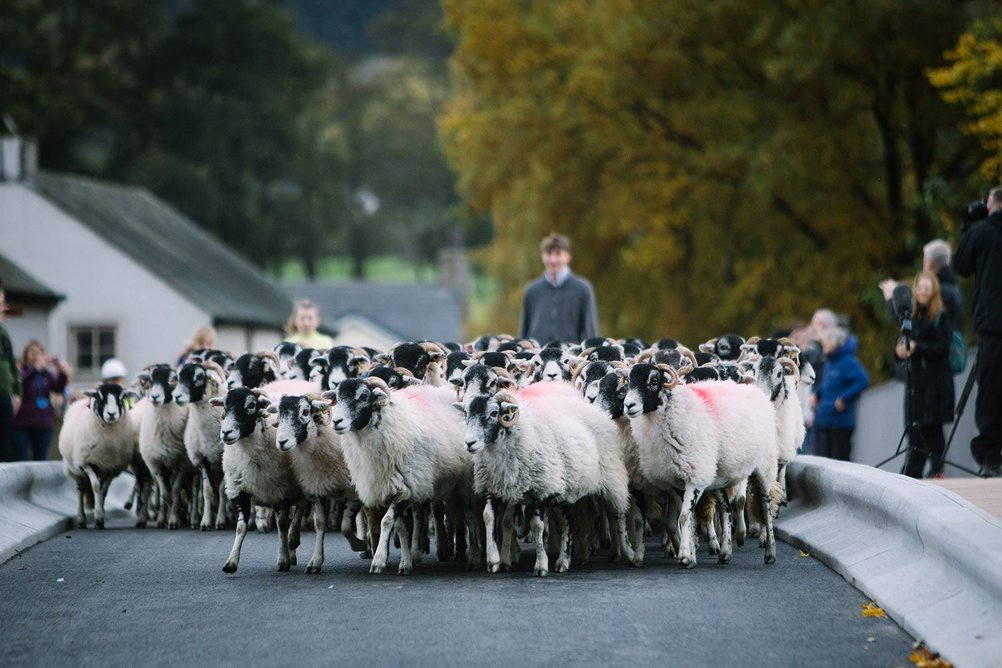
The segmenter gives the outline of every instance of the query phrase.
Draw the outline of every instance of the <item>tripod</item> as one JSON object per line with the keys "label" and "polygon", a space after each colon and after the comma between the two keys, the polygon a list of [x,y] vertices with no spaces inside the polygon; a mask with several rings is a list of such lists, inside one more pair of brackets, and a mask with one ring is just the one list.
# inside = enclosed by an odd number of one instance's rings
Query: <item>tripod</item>
{"label": "tripod", "polygon": [[[975,476],[979,473],[946,459],[946,454],[952,440],[972,387],[975,369],[973,366],[957,409],[949,440],[945,445],[941,454],[935,456],[930,452],[917,423],[913,418],[912,412],[914,408],[915,396],[915,389],[912,377],[912,368],[913,360],[912,356],[908,356],[905,361],[905,426],[893,455],[875,465],[879,468],[902,454],[917,452],[921,453],[937,462],[940,467],[946,464]],[[910,348],[912,331],[912,325],[911,318],[901,317],[901,333],[904,339],[906,349]],[[909,437],[908,447],[903,447],[906,437]],[[920,444],[912,443],[914,436]]]}

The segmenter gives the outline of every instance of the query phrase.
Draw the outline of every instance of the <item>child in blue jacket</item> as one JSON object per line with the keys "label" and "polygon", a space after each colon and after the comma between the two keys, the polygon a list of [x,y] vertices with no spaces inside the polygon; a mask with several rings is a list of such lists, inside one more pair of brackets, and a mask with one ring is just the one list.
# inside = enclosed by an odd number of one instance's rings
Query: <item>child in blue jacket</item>
{"label": "child in blue jacket", "polygon": [[814,424],[817,430],[817,454],[849,462],[852,436],[856,426],[856,405],[861,394],[869,385],[868,375],[856,355],[858,340],[843,328],[835,327],[824,332],[821,339],[825,362],[819,387],[815,396],[816,402]]}

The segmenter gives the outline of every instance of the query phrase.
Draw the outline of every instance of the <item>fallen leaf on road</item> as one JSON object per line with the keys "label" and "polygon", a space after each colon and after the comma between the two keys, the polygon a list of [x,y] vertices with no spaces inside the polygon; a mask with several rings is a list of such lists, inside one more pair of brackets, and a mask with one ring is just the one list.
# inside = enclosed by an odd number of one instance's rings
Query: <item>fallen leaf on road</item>
{"label": "fallen leaf on road", "polygon": [[64,582],[64,578],[58,578],[57,581],[57,583],[61,583]]}
{"label": "fallen leaf on road", "polygon": [[881,618],[886,617],[885,611],[873,602],[870,602],[862,606],[862,613],[864,617],[876,617]]}
{"label": "fallen leaf on road", "polygon": [[923,645],[918,648],[910,655],[909,660],[919,668],[952,668],[952,664],[940,658],[939,654],[932,653]]}
{"label": "fallen leaf on road", "polygon": [[802,550],[801,549],[799,557],[809,557],[811,556],[809,552]]}

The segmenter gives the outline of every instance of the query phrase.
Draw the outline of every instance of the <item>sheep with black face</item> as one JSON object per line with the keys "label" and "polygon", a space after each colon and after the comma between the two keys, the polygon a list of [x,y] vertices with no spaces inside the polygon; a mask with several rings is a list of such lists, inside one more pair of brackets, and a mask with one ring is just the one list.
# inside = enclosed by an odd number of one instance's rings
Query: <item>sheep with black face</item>
{"label": "sheep with black face", "polygon": [[186,510],[184,494],[189,487],[194,475],[194,469],[187,455],[184,438],[188,416],[188,406],[179,406],[173,399],[173,392],[178,383],[178,373],[168,364],[157,364],[146,368],[137,378],[146,395],[147,408],[143,409],[139,431],[139,451],[144,462],[159,486],[160,506],[157,519],[157,528],[177,529],[180,525],[180,519]]}

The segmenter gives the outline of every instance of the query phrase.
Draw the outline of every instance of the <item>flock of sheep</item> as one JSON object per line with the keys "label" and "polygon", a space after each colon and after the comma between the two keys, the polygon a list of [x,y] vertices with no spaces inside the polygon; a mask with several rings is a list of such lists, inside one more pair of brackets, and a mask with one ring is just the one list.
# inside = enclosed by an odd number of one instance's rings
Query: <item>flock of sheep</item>
{"label": "flock of sheep", "polygon": [[58,443],[65,470],[79,491],[77,524],[85,528],[91,506],[96,527],[104,528],[104,499],[111,481],[128,468],[135,476],[136,526],[224,528],[235,523],[235,540],[223,571],[235,573],[247,528],[277,532],[279,571],[295,566],[301,528],[311,510],[316,542],[305,572],[320,573],[324,559],[324,533],[331,526],[380,573],[386,568],[392,539],[400,550],[398,573],[406,574],[429,552],[433,534],[437,557],[496,572],[517,565],[521,542],[531,540],[535,549],[534,575],[565,571],[588,560],[597,548],[636,567],[644,563],[644,531],[661,532],[663,553],[687,569],[695,566],[698,534],[723,564],[751,533],[765,550],[765,564],[775,562],[774,518],[785,499],[784,469],[804,440],[804,424],[797,387],[814,376],[792,341],[725,335],[691,350],[669,338],[650,346],[638,340],[593,339],[577,345],[547,344],[501,336],[481,337],[471,344],[403,343],[386,352],[343,346],[321,351],[283,342],[272,351],[234,356],[215,350],[194,351],[181,366],[153,364],[138,375],[138,391],[103,383],[69,407]]}

